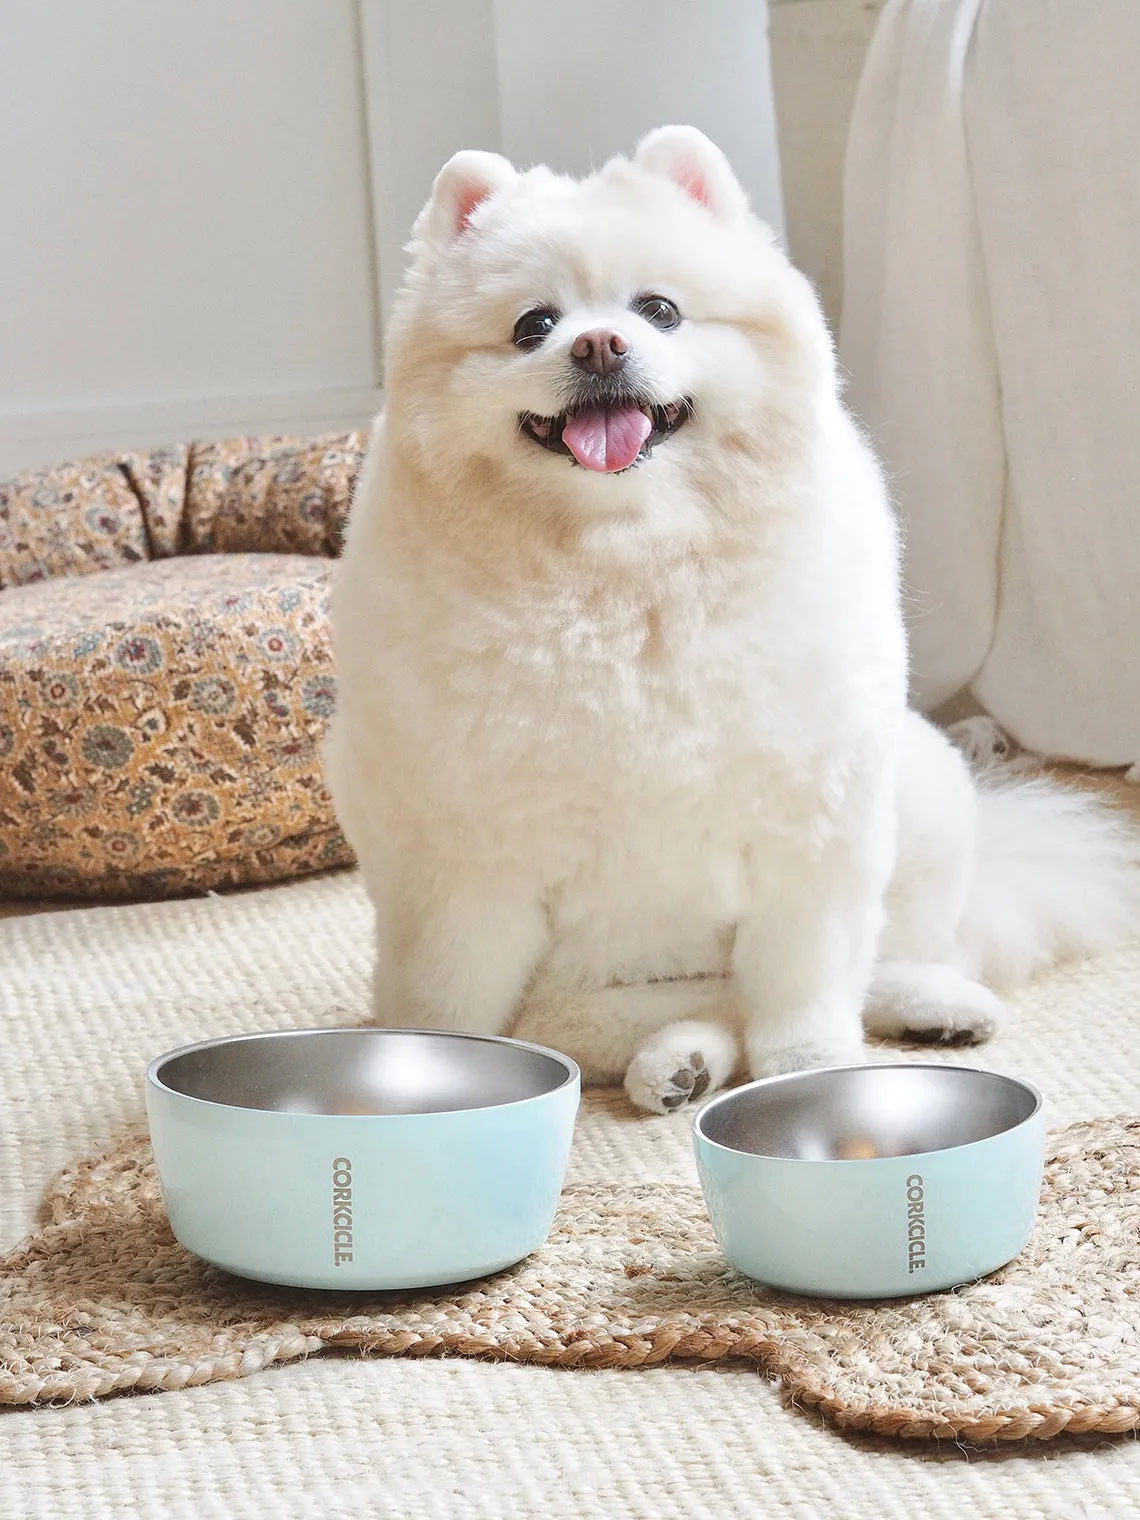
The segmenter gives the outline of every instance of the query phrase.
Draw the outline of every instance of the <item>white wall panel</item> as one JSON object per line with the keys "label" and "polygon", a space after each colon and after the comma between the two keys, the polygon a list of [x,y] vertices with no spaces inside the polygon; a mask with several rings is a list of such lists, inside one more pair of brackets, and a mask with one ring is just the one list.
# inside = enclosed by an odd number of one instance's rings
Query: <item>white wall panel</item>
{"label": "white wall panel", "polygon": [[337,393],[371,394],[377,379],[374,267],[356,7],[352,0],[280,0],[258,4],[219,0],[37,0],[0,0],[0,207],[0,465],[18,466],[77,442],[136,428],[141,442],[214,417],[222,428],[260,425],[263,417],[337,412]]}

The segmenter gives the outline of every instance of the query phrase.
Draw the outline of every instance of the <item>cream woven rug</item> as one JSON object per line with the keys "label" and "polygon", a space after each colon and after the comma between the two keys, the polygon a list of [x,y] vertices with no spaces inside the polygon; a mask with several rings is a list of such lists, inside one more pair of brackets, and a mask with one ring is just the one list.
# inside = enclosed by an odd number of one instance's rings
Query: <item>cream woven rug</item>
{"label": "cream woven rug", "polygon": [[[1047,1439],[1063,1432],[1126,1432],[1140,1427],[1140,1119],[1073,1125],[1052,1140],[1035,1239],[1014,1265],[981,1284],[899,1303],[830,1305],[763,1291],[727,1267],[713,1236],[698,1188],[675,1183],[571,1185],[546,1248],[516,1268],[475,1284],[428,1294],[337,1295],[266,1289],[205,1266],[177,1244],[169,1230],[146,1134],[130,1135],[107,1154],[66,1170],[47,1191],[48,1224],[0,1262],[0,1404],[96,1398],[116,1391],[169,1390],[251,1374],[270,1364],[340,1347],[393,1355],[472,1355],[570,1368],[643,1367],[672,1358],[757,1358],[777,1377],[789,1402],[823,1409],[839,1426],[899,1437],[992,1440]],[[619,1095],[589,1095],[587,1112],[620,1104]]]}
{"label": "cream woven rug", "polygon": [[[642,1369],[578,1372],[457,1357],[358,1357],[345,1353],[156,1396],[0,1412],[0,1520],[101,1520],[141,1514],[200,1520],[389,1516],[396,1520],[721,1520],[911,1520],[1138,1520],[1140,1444],[1134,1437],[1071,1437],[985,1447],[839,1433],[811,1410],[787,1408],[755,1361],[674,1362]],[[0,919],[0,1250],[33,1231],[41,1198],[53,1174],[142,1120],[142,1070],[147,1058],[181,1043],[237,1031],[361,1021],[367,1008],[368,910],[356,878],[343,876],[227,898]],[[1038,1084],[1046,1094],[1051,1128],[1140,1111],[1140,949],[1046,979],[1024,996],[1006,1032],[978,1052],[950,1051],[939,1058],[1006,1069]],[[590,1107],[580,1121],[569,1181],[575,1187],[695,1184],[686,1115],[640,1119],[616,1102]]]}

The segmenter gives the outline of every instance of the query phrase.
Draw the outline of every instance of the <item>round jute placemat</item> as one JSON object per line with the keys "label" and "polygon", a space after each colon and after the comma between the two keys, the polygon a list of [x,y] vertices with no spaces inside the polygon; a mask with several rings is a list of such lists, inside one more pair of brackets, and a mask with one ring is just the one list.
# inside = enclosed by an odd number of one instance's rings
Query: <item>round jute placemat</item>
{"label": "round jute placemat", "polygon": [[1123,1432],[1140,1428],[1140,1119],[1075,1124],[1051,1137],[1038,1225],[1030,1247],[1005,1270],[965,1289],[908,1300],[858,1304],[815,1301],[766,1291],[733,1271],[720,1256],[697,1188],[663,1184],[569,1186],[547,1247],[517,1267],[477,1284],[414,1294],[339,1295],[276,1289],[234,1278],[202,1263],[179,1246],[169,1232],[146,1135],[129,1133],[114,1150],[63,1171],[46,1192],[44,1226],[0,1261],[0,1403],[29,1405],[96,1398],[128,1390],[167,1390],[240,1376],[331,1348],[413,1356],[448,1354],[534,1362],[571,1368],[642,1367],[674,1358],[752,1358],[780,1382],[789,1403],[818,1407],[839,1426],[907,1438],[938,1437],[982,1441],[1050,1438],[1064,1432]]}

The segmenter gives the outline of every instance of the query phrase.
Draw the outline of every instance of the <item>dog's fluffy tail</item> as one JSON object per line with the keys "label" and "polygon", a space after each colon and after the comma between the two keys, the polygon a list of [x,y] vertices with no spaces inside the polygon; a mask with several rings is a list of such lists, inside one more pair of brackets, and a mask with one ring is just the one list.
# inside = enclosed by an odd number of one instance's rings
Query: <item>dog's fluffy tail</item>
{"label": "dog's fluffy tail", "polygon": [[975,870],[960,929],[960,944],[972,973],[989,986],[1012,986],[1061,961],[1105,952],[1140,933],[1140,826],[1124,811],[1087,792],[1048,778],[1013,774],[996,767],[976,776],[979,798]]}

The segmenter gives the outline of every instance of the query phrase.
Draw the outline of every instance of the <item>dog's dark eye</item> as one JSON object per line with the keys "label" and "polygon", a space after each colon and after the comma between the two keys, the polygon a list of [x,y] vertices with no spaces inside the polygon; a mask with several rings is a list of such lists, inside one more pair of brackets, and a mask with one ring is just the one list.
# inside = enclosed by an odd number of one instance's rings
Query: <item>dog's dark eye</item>
{"label": "dog's dark eye", "polygon": [[559,319],[559,313],[554,308],[540,307],[527,312],[516,322],[513,332],[513,341],[516,347],[525,350],[537,348],[553,330]]}
{"label": "dog's dark eye", "polygon": [[660,330],[669,330],[678,327],[682,320],[681,314],[676,304],[667,298],[656,294],[643,294],[636,298],[633,304],[634,311]]}

